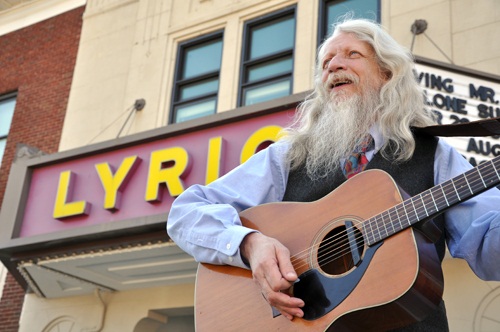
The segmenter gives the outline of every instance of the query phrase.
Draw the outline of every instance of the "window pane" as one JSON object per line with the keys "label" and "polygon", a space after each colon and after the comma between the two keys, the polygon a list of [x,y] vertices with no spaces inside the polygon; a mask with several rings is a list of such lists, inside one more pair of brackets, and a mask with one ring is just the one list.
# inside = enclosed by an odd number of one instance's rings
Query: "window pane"
{"label": "window pane", "polygon": [[291,84],[290,79],[286,79],[288,80],[272,83],[267,85],[263,85],[247,89],[244,93],[244,105],[251,105],[257,103],[266,101],[281,97],[287,96],[290,94]]}
{"label": "window pane", "polygon": [[[16,98],[8,98],[10,99],[1,100],[0,103],[0,136],[5,136],[8,134],[10,127],[16,102]],[[0,156],[1,158],[1,153]]]}
{"label": "window pane", "polygon": [[378,18],[377,11],[378,13],[378,0],[342,0],[338,1],[332,1],[327,4],[327,14],[328,34],[332,33],[332,25],[338,21],[339,17],[346,14],[347,12],[352,11],[356,17],[377,20]]}
{"label": "window pane", "polygon": [[0,139],[0,165],[1,167],[4,152],[5,150],[6,143],[6,139]]}
{"label": "window pane", "polygon": [[212,80],[207,80],[196,83],[189,84],[184,86],[180,88],[180,101],[200,96],[211,93],[217,92],[219,85],[219,79],[210,79]]}
{"label": "window pane", "polygon": [[186,49],[184,66],[181,79],[189,78],[211,72],[220,70],[222,51],[222,40],[216,40],[208,43],[201,44]]}
{"label": "window pane", "polygon": [[187,105],[185,106],[181,106],[176,109],[176,117],[175,122],[177,123],[197,118],[204,116],[210,115],[215,113],[216,102],[214,98],[211,100],[205,101],[200,103]]}
{"label": "window pane", "polygon": [[263,56],[275,53],[281,51],[293,48],[295,36],[295,21],[293,17],[289,18],[286,18],[267,24],[253,28],[251,34],[251,41],[250,60]]}
{"label": "window pane", "polygon": [[247,82],[251,82],[262,79],[289,72],[291,72],[293,68],[292,57],[286,57],[288,58],[281,59],[250,67]]}

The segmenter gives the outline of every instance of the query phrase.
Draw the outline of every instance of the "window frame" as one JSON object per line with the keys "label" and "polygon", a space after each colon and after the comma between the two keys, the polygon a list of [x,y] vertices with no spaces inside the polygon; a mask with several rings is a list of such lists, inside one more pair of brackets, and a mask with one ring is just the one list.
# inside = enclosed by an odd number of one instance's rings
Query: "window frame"
{"label": "window frame", "polygon": [[[17,92],[10,92],[12,93],[8,93],[1,95],[0,96],[0,102],[10,99],[14,99],[15,100],[15,104],[17,104]],[[15,105],[14,108],[12,115],[11,121],[9,125],[9,129],[5,135],[0,135],[0,140],[6,139],[6,143],[9,136],[10,128],[11,128],[15,110]],[[0,155],[0,166],[1,166],[5,151],[3,151]],[[7,143],[6,145],[5,148],[7,147]]]}
{"label": "window frame", "polygon": [[[320,0],[319,8],[318,31],[318,39],[317,41],[319,46],[326,39],[328,32],[328,22],[327,17],[328,11],[327,11],[329,3],[347,1],[349,0]],[[376,0],[377,4],[376,21],[380,23],[381,21],[381,0]],[[355,11],[354,12],[355,14],[359,14]]]}
{"label": "window frame", "polygon": [[[239,76],[238,90],[237,107],[247,106],[243,104],[245,92],[255,87],[268,85],[274,82],[278,82],[288,78],[290,82],[289,94],[293,94],[293,79],[295,60],[295,52],[297,24],[297,15],[296,6],[292,6],[245,22],[243,31],[242,50],[241,62]],[[280,51],[253,59],[249,59],[251,50],[251,34],[254,28],[268,24],[275,21],[289,17],[294,19],[294,38],[293,47],[288,50],[284,50]],[[283,73],[257,80],[253,82],[248,82],[248,76],[252,67],[286,58],[289,55],[292,61],[291,70]]]}
{"label": "window frame", "polygon": [[[217,113],[218,97],[219,87],[216,92],[207,93],[194,97],[188,98],[184,100],[180,100],[182,88],[191,84],[198,82],[202,82],[207,80],[216,78],[219,82],[220,86],[220,74],[222,63],[224,31],[221,30],[182,42],[178,44],[176,57],[177,61],[175,66],[174,79],[172,90],[171,104],[168,124],[172,124],[176,123],[177,111],[182,105],[194,105],[211,100],[213,97],[215,101],[214,112],[213,114]],[[217,71],[208,72],[203,74],[185,79],[180,78],[186,65],[186,54],[187,50],[193,47],[214,41],[220,40],[222,46],[221,57],[221,62]]]}

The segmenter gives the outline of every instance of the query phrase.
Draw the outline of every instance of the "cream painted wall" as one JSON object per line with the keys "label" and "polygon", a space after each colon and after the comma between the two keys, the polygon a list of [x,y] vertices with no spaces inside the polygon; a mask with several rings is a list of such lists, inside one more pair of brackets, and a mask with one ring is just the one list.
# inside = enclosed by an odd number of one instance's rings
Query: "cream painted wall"
{"label": "cream painted wall", "polygon": [[475,276],[464,260],[448,258],[443,261],[443,268],[445,276],[445,288],[444,295],[450,327],[450,331],[465,332],[492,332],[499,331],[500,327],[499,317],[500,317],[500,282],[486,282],[481,280]]}
{"label": "cream painted wall", "polygon": [[148,310],[184,307],[192,307],[194,299],[194,286],[186,284],[167,287],[162,287],[112,293],[102,292],[100,298],[97,294],[91,295],[67,298],[51,299],[40,298],[33,294],[28,294],[25,299],[19,332],[30,332],[39,331],[50,332],[91,331],[114,332],[131,331],[143,319],[149,317],[165,321],[169,318],[150,314]]}
{"label": "cream painted wall", "polygon": [[297,50],[295,56],[294,92],[305,91],[311,87],[312,66],[314,62],[318,5],[315,1],[257,0],[242,1],[234,0],[190,0],[157,1],[149,0],[88,0],[85,14],[79,51],[59,150],[65,150],[116,138],[135,100],[143,97],[146,101],[146,107],[133,115],[122,135],[140,132],[167,125],[176,59],[177,46],[181,42],[215,31],[224,30],[224,45],[221,72],[218,113],[236,108],[240,54],[244,21],[299,3],[298,5],[297,37]]}
{"label": "cream painted wall", "polygon": [[[421,0],[417,1],[411,0],[382,0],[384,8],[383,24],[387,27],[392,36],[403,45],[410,48],[413,36],[410,30],[411,26],[416,19],[426,19],[428,27],[424,34],[416,35],[413,52],[416,55],[449,63],[448,57],[456,65],[493,74],[500,75],[500,45],[497,41],[500,28],[500,3],[496,0]],[[439,45],[439,50],[433,43]]]}

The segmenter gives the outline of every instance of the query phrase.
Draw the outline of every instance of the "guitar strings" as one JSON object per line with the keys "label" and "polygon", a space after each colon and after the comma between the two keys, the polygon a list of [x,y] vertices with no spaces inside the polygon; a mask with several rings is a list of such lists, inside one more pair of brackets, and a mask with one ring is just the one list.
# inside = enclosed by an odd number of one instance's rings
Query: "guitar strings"
{"label": "guitar strings", "polygon": [[[318,254],[317,260],[319,265],[324,265],[336,260],[344,256],[350,252],[350,246],[347,239],[349,234],[346,230],[344,230],[336,234],[327,238],[323,241],[308,248],[302,251],[297,254],[292,256],[291,262],[297,270],[307,265],[307,261],[302,264],[295,266],[298,261],[306,259],[311,249],[326,248],[319,256]],[[363,238],[362,234],[355,234],[355,242],[357,243]],[[342,244],[339,246],[335,246],[336,241]],[[356,221],[356,224],[360,224],[363,222]],[[334,253],[334,255],[330,254]]]}
{"label": "guitar strings", "polygon": [[[335,246],[332,246],[333,249],[326,253],[322,255],[318,256],[318,263],[321,264],[327,264],[328,262],[329,261],[324,261],[322,260],[323,256],[327,256],[327,259],[330,259],[330,262],[347,253],[346,248],[342,248],[342,250],[339,255],[330,257],[328,255],[329,254],[336,249]],[[406,214],[406,208],[404,208],[404,204],[407,204],[407,201],[401,203],[394,208],[390,209],[391,211],[395,211],[396,214],[395,219],[399,220],[401,224],[400,218],[401,219],[399,215],[398,210],[401,210],[401,205],[405,210],[403,214]],[[326,241],[328,242],[335,241],[339,236],[343,236],[344,238],[347,233],[344,231],[339,234],[335,237],[332,237],[330,241]],[[476,186],[479,179],[476,180],[470,183],[470,185],[475,186]],[[323,242],[323,246],[326,247],[330,245],[330,244]],[[392,212],[387,213],[390,219],[391,218]],[[377,224],[377,230],[381,228],[380,227],[378,223]],[[447,198],[443,196],[442,198],[441,196],[441,204],[443,198],[445,199]],[[295,255],[294,257],[298,258],[301,255]],[[499,178],[498,173],[497,173],[495,169],[494,171]],[[370,222],[371,219],[370,219],[365,221],[366,222]],[[425,209],[425,205],[420,207]],[[349,242],[344,241],[345,242],[347,246]],[[484,176],[489,175],[486,172]],[[416,211],[416,215],[418,215],[418,211]],[[489,174],[490,176],[493,173],[491,172]],[[429,193],[429,195],[432,196],[432,193]],[[357,236],[356,239],[359,239],[359,236]],[[421,199],[425,199],[422,196]],[[350,265],[354,267],[354,264]],[[384,223],[384,228],[386,228],[385,225]],[[372,219],[376,219],[377,218],[372,218]],[[440,203],[439,201],[436,203]],[[347,249],[348,250],[350,250],[350,248]],[[338,252],[335,253],[338,254]],[[381,215],[384,213],[380,214]],[[386,231],[387,233],[387,228]],[[344,233],[346,234],[341,234]]]}
{"label": "guitar strings", "polygon": [[[455,191],[459,202],[462,200],[458,192],[459,189],[463,189],[466,184],[472,195],[476,191],[487,187],[483,179],[496,175],[500,181],[500,176],[497,170],[494,162],[499,160],[492,159],[490,162],[493,166],[493,170],[484,163],[472,169],[467,172],[408,199],[385,211],[372,218],[355,222],[356,226],[361,225],[365,232],[359,231],[359,234],[355,233],[354,236],[356,247],[358,247],[358,242],[368,243],[364,235],[367,231],[365,227],[368,223],[372,229],[375,220],[375,230],[380,232],[380,229],[384,228],[387,235],[389,234],[386,221],[384,222],[383,214],[386,213],[390,220],[393,228],[392,234],[397,232],[392,221],[393,219],[399,221],[401,227],[398,231],[404,229],[401,220],[401,215],[405,216],[409,219],[405,204],[411,203],[416,217],[420,219],[419,215],[424,212],[426,216],[430,216],[425,206],[431,201],[435,204],[436,212],[440,210],[438,206],[450,206],[445,191]],[[350,253],[351,249],[348,238],[349,234],[346,229],[328,238],[321,242],[303,250],[292,257],[292,262],[297,270],[304,266],[309,265],[306,258],[310,255],[310,250],[317,248],[327,248],[317,257],[318,265],[323,265],[328,264]],[[432,190],[439,190],[438,187],[441,188],[443,195],[439,195],[437,199],[433,196]],[[478,175],[467,181],[467,174],[474,176],[475,171]],[[376,220],[379,216],[383,221],[382,227]],[[299,260],[305,260],[305,263],[295,266]],[[351,257],[351,263],[347,269],[351,268],[355,265]],[[418,208],[416,207],[414,200],[420,200],[423,202],[417,202]],[[336,241],[343,244],[339,246],[335,245]],[[352,232],[358,229],[354,226]],[[480,173],[482,168],[484,173]],[[458,189],[455,184],[457,181]],[[412,226],[410,222],[408,226]]]}

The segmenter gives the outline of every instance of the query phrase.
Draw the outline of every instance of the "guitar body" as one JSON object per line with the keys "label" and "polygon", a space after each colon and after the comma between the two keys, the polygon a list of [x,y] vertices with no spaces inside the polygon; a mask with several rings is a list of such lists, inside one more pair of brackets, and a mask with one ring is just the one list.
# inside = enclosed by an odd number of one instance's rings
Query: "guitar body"
{"label": "guitar body", "polygon": [[[413,228],[407,228],[372,246],[368,246],[363,240],[363,221],[394,206],[402,201],[401,193],[391,177],[383,171],[371,170],[360,173],[320,200],[308,203],[286,202],[264,204],[244,211],[239,215],[245,226],[256,229],[268,236],[276,238],[290,250],[295,269],[304,286],[300,293],[312,298],[306,302],[305,312],[310,312],[306,318],[296,318],[291,322],[281,315],[273,317],[272,309],[260,293],[260,289],[253,280],[251,271],[235,267],[206,264],[200,264],[197,275],[195,299],[195,318],[197,331],[328,331],[384,331],[420,321],[436,308],[441,300],[443,288],[443,278],[439,260],[433,243]],[[321,251],[329,250],[327,240],[345,232],[351,222],[357,241],[361,246],[358,260],[356,250],[323,263]],[[338,240],[333,249],[349,248],[349,242]],[[307,285],[311,271],[314,281]]]}

